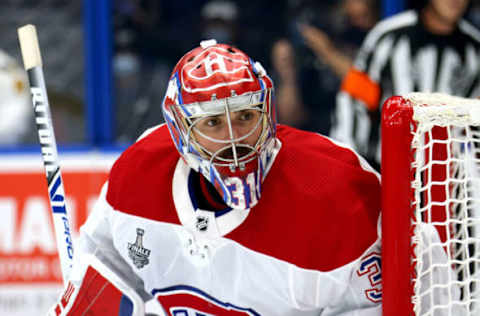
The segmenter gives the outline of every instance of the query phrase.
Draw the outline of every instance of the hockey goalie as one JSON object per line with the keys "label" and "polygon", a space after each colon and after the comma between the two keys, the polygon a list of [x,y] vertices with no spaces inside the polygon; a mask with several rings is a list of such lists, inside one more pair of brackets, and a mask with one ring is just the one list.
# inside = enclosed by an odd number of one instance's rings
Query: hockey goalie
{"label": "hockey goalie", "polygon": [[380,176],[352,150],[320,135],[277,124],[273,84],[263,67],[237,48],[210,40],[184,55],[173,70],[162,106],[165,124],[150,129],[116,161],[97,202],[87,221],[81,228],[72,275],[65,292],[51,311],[51,315],[141,315],[146,314],[185,315],[372,316],[381,315],[381,273],[380,240],[377,230],[380,210]]}

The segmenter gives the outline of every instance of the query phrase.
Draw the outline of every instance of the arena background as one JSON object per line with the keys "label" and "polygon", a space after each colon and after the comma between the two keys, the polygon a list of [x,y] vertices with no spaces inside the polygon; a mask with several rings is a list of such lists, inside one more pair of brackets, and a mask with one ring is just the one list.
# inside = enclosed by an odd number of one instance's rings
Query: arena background
{"label": "arena background", "polygon": [[[2,41],[0,48],[22,65],[16,29],[25,24],[34,24],[37,28],[43,57],[45,78],[47,84],[69,209],[75,237],[108,174],[108,170],[120,152],[133,142],[143,129],[161,121],[160,105],[164,88],[163,83],[175,59],[198,43],[197,39],[186,36],[199,14],[200,7],[208,1],[182,1],[174,5],[166,5],[166,1],[149,1],[165,10],[157,35],[143,38],[143,43],[155,44],[153,51],[165,53],[159,62],[153,58],[140,65],[138,60],[129,55],[132,39],[125,16],[134,1],[95,0],[73,1],[51,0],[40,1],[28,0],[5,0],[0,3],[0,30]],[[42,161],[33,118],[14,124],[29,131],[17,142],[9,142],[8,132],[0,151],[0,315],[20,316],[44,314],[57,298],[62,288]],[[260,39],[248,34],[253,47],[241,47],[261,60],[268,57],[268,51],[276,32],[281,32],[282,25],[268,20],[269,27],[264,28],[266,33]],[[254,17],[272,14],[289,15],[281,1],[256,1],[256,5],[240,4],[239,10]],[[380,5],[381,16],[385,17],[404,9],[406,0],[381,0]],[[148,54],[153,48],[140,45]],[[148,72],[149,64],[155,71]]]}

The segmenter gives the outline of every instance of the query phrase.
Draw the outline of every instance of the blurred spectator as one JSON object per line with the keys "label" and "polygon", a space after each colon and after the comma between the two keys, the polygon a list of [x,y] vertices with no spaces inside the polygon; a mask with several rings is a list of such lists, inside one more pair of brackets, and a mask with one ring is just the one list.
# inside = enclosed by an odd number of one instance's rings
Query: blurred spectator
{"label": "blurred spectator", "polygon": [[170,1],[164,0],[116,0],[114,4],[115,46],[114,64],[116,117],[116,140],[121,141],[132,142],[148,127],[155,125],[162,121],[161,109],[159,103],[163,97],[170,70],[182,54],[196,46],[200,40],[214,38],[219,42],[235,45],[251,52],[251,58],[265,60],[265,68],[269,67],[270,48],[278,33],[283,31],[281,20],[282,15],[287,13],[285,9],[286,0],[269,0],[257,1],[221,0]]}
{"label": "blurred spectator", "polygon": [[[25,24],[33,24],[37,27],[42,56],[43,67],[56,139],[59,144],[84,142],[86,138],[84,100],[85,91],[84,64],[84,48],[83,1],[62,1],[58,0],[44,1],[21,0],[17,1],[1,1],[0,9],[2,42],[2,49],[16,61],[18,72],[24,72],[19,47],[18,38],[16,28]],[[24,97],[28,104],[28,108],[24,111],[19,107],[11,113],[12,117],[6,116],[7,107],[0,102],[0,120],[8,120],[14,124],[17,130],[11,133],[23,133],[24,128],[18,116],[29,116],[25,120],[26,130],[23,135],[15,142],[12,137],[11,142],[19,144],[38,144],[38,137],[32,110],[28,83],[24,74]],[[2,93],[9,90],[2,85]]]}
{"label": "blurred spectator", "polygon": [[[80,99],[73,94],[66,91],[56,89],[48,85],[47,91],[51,108],[53,124],[57,143],[61,145],[75,143],[81,143],[85,141],[85,129],[84,104],[81,99]],[[38,142],[38,137],[37,130],[34,128],[34,134],[35,142]],[[32,127],[34,124],[32,120]]]}
{"label": "blurred spectator", "polygon": [[131,141],[130,137],[135,137],[136,131],[139,127],[137,122],[145,110],[138,102],[142,98],[140,89],[142,79],[141,60],[139,54],[132,48],[133,34],[131,30],[126,29],[117,31],[115,41],[117,46],[116,53],[113,59],[113,72],[115,80],[116,127],[117,140]]}
{"label": "blurred spectator", "polygon": [[116,128],[115,134],[118,141],[132,142],[145,127],[151,106],[148,97],[152,79],[156,71],[156,65],[162,61],[157,61],[153,47],[156,43],[153,37],[158,26],[159,11],[157,1],[117,0],[115,4],[114,17],[115,31],[114,35],[115,51],[113,61],[113,69],[115,90]]}
{"label": "blurred spectator", "polygon": [[202,32],[201,36],[202,40],[211,39],[216,39],[218,43],[223,43],[232,45],[236,45],[237,25],[238,9],[236,4],[232,1],[220,0],[214,0],[207,2],[201,11],[202,21]]}
{"label": "blurred spectator", "polygon": [[290,22],[288,39],[281,39],[274,44],[272,51],[272,59],[277,81],[277,96],[280,122],[327,135],[330,128],[330,115],[335,103],[335,96],[342,78],[351,66],[353,57],[365,35],[377,20],[376,2],[372,0],[344,0],[335,5],[329,3],[304,0],[295,2],[291,9],[294,14]]}
{"label": "blurred spectator", "polygon": [[375,1],[371,0],[343,0],[340,4],[340,8],[333,10],[332,15],[341,17],[341,19],[335,20],[332,24],[333,31],[334,36],[337,35],[333,42],[325,32],[320,29],[310,25],[304,24],[299,27],[306,44],[316,55],[325,64],[341,79],[343,78],[350,68],[354,57],[368,31],[374,26],[377,21],[377,12],[375,9]]}
{"label": "blurred spectator", "polygon": [[288,26],[286,22],[291,19],[291,14],[289,5],[293,0],[268,0],[252,1],[234,0],[238,7],[237,30],[237,46],[248,51],[253,60],[262,60],[262,64],[269,73],[272,65],[271,60],[271,51],[273,43],[286,33]]}
{"label": "blurred spectator", "polygon": [[2,50],[0,50],[0,144],[4,145],[9,144],[15,144],[24,143],[30,134],[29,132],[33,129],[33,112],[31,104],[27,75],[22,67],[10,56]]}
{"label": "blurred spectator", "polygon": [[114,9],[115,43],[114,65],[116,118],[116,140],[124,142],[132,142],[148,127],[156,125],[162,121],[162,117],[160,104],[164,94],[164,88],[173,67],[179,56],[196,45],[200,36],[201,17],[199,13],[206,0],[190,1],[145,0],[116,0]]}
{"label": "blurred spectator", "polygon": [[413,91],[436,91],[466,97],[479,96],[480,69],[478,58],[480,51],[480,32],[462,18],[469,4],[469,0],[430,0],[428,1],[411,1],[416,9],[401,13],[379,23],[369,34],[355,60],[354,66],[344,78],[341,90],[337,98],[336,114],[331,136],[352,146],[379,170],[380,163],[380,134],[381,104],[391,95],[400,95]]}
{"label": "blurred spectator", "polygon": [[274,44],[272,50],[272,62],[275,73],[276,95],[278,108],[279,122],[285,124],[297,127],[308,129],[306,124],[307,120],[307,113],[305,108],[302,103],[300,87],[299,89],[297,76],[299,75],[297,69],[294,49],[290,42],[286,39],[281,39]]}

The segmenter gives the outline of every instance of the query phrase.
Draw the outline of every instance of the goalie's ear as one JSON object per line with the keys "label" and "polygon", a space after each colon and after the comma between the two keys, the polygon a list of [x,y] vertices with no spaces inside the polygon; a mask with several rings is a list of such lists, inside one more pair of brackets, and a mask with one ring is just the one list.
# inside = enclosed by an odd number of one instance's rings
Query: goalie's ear
{"label": "goalie's ear", "polygon": [[86,255],[80,263],[81,267],[77,267],[82,271],[80,281],[70,281],[54,307],[49,311],[48,316],[55,316],[106,315],[139,316],[145,316],[144,303],[141,297],[107,266],[91,255]]}

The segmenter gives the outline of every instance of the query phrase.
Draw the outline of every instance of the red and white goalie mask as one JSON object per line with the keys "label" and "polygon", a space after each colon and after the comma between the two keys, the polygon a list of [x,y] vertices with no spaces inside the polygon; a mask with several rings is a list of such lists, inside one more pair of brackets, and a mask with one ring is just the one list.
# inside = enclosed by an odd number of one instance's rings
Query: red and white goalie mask
{"label": "red and white goalie mask", "polygon": [[261,184],[270,168],[277,145],[275,140],[276,126],[275,106],[273,100],[273,84],[263,68],[258,62],[254,63],[246,54],[236,48],[210,40],[202,42],[200,47],[195,48],[182,57],[172,72],[163,104],[163,113],[175,145],[186,163],[193,169],[201,173],[213,184],[228,206],[238,209],[247,209],[252,207],[258,202],[261,192]]}

